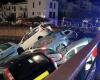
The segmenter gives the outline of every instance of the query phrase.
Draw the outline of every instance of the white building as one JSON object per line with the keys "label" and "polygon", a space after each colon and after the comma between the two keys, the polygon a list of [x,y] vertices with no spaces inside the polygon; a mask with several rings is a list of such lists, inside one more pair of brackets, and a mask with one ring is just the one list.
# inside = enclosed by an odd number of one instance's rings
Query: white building
{"label": "white building", "polygon": [[14,4],[9,3],[2,6],[3,15],[4,19],[6,16],[12,15],[12,14],[16,16],[16,18],[19,17],[26,17],[31,18],[37,16],[45,17],[48,18],[53,19],[51,20],[55,22],[58,18],[58,1],[54,0],[26,0],[26,2],[25,2]]}
{"label": "white building", "polygon": [[39,16],[49,18],[55,23],[57,24],[58,14],[58,1],[54,0],[27,0],[27,4],[28,8],[27,6],[28,10],[28,17],[32,17]]}
{"label": "white building", "polygon": [[27,4],[25,3],[19,3],[15,4],[9,3],[2,6],[2,16],[5,18],[9,16],[13,16],[12,15],[16,17],[16,18],[19,17],[27,17]]}
{"label": "white building", "polygon": [[2,17],[6,18],[6,17],[11,15],[11,14],[15,15],[16,13],[16,6],[10,3],[7,4],[3,5],[2,6]]}
{"label": "white building", "polygon": [[30,17],[34,16],[32,17],[36,16],[40,16],[44,17],[53,18],[54,16],[54,18],[58,17],[58,2],[54,0],[27,0],[28,12],[28,14],[29,12],[28,17]]}

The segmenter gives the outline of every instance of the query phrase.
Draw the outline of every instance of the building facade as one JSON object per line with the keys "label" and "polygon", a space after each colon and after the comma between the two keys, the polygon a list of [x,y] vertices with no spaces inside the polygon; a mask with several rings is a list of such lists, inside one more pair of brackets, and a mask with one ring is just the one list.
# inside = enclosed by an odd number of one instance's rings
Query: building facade
{"label": "building facade", "polygon": [[9,3],[8,4],[2,5],[2,17],[5,18],[11,16],[15,16],[16,18],[21,17],[27,17],[27,4],[25,3],[19,3],[15,4]]}
{"label": "building facade", "polygon": [[54,0],[26,0],[26,2],[25,2],[14,4],[9,3],[7,4],[2,5],[2,17],[5,18],[9,16],[15,16],[16,18],[20,17],[25,18],[30,18],[38,16],[45,17],[50,19],[54,22],[56,22],[58,18],[58,1]]}
{"label": "building facade", "polygon": [[54,0],[27,0],[27,4],[28,8],[27,6],[28,10],[28,14],[29,12],[28,17],[40,16],[43,17],[54,18],[58,17],[58,2]]}

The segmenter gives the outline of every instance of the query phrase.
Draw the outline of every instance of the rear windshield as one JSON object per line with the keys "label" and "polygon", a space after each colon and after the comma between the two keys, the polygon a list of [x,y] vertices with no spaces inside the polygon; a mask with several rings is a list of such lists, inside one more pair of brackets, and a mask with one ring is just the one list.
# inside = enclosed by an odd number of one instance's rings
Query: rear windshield
{"label": "rear windshield", "polygon": [[32,80],[41,74],[45,71],[48,71],[50,73],[55,69],[54,65],[49,61],[51,60],[47,60],[49,59],[42,55],[36,55],[34,56],[26,59],[22,59],[17,62],[16,62],[12,65],[11,65],[9,69],[12,75],[15,79],[16,80]]}

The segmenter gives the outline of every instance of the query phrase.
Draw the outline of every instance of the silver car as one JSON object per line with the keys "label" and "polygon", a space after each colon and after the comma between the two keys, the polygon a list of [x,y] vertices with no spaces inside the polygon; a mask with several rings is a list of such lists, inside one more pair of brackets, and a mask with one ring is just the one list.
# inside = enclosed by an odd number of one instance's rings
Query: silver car
{"label": "silver car", "polygon": [[65,62],[71,58],[76,54],[84,47],[93,39],[91,38],[82,38],[82,39],[72,42],[70,45],[64,48],[63,48],[57,52],[56,51],[56,55],[55,53],[53,54],[47,54],[47,56],[53,59],[57,64],[58,65],[59,65]]}
{"label": "silver car", "polygon": [[34,44],[32,48],[40,48],[44,49],[42,48],[46,49],[44,48],[49,49],[47,48],[54,50],[54,51],[58,51],[64,47],[69,45],[67,44],[71,43],[70,42],[68,38],[60,32],[54,32],[56,33],[52,33],[45,37],[41,39]]}

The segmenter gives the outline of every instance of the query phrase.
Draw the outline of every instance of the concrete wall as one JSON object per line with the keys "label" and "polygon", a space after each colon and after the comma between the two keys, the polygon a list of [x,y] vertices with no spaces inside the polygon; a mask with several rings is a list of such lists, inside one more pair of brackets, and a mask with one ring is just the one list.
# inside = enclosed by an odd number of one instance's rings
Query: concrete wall
{"label": "concrete wall", "polygon": [[27,26],[23,26],[25,25],[21,26],[23,25],[15,26],[8,25],[10,26],[6,26],[2,25],[4,26],[0,25],[0,43],[3,42],[15,42],[19,43],[21,40],[23,36],[24,34],[25,36],[25,34],[29,29],[29,27]]}

